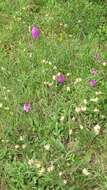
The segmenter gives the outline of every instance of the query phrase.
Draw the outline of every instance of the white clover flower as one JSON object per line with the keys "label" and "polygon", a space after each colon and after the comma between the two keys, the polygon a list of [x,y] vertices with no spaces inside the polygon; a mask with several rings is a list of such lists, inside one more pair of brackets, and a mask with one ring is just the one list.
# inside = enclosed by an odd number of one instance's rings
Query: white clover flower
{"label": "white clover flower", "polygon": [[52,65],[52,62],[50,61],[47,63],[50,65]]}
{"label": "white clover flower", "polygon": [[22,147],[24,150],[26,148],[26,144],[23,144]]}
{"label": "white clover flower", "polygon": [[107,65],[107,62],[103,62],[102,65],[105,66]]}
{"label": "white clover flower", "polygon": [[61,172],[59,172],[59,176],[62,176],[63,173]]}
{"label": "white clover flower", "polygon": [[103,93],[100,91],[96,91],[96,95],[101,95]]}
{"label": "white clover flower", "polygon": [[85,104],[87,104],[88,103],[86,99],[84,99],[83,102]]}
{"label": "white clover flower", "polygon": [[3,71],[7,70],[3,67],[1,67],[1,70]]}
{"label": "white clover flower", "polygon": [[70,87],[69,86],[66,88],[69,93],[70,91]]}
{"label": "white clover flower", "polygon": [[63,122],[65,118],[64,116],[61,116],[60,121]]}
{"label": "white clover flower", "polygon": [[78,114],[81,110],[81,108],[80,107],[76,107],[75,110]]}
{"label": "white clover flower", "polygon": [[24,139],[21,135],[19,139],[21,140],[19,141],[21,141],[25,140]]}
{"label": "white clover flower", "polygon": [[90,101],[94,102],[98,102],[99,98],[98,100],[98,97],[94,98],[91,98]]}
{"label": "white clover flower", "polygon": [[15,145],[15,149],[18,149],[20,146],[19,145]]}
{"label": "white clover flower", "polygon": [[56,76],[54,74],[53,76],[53,80],[56,80]]}
{"label": "white clover flower", "polygon": [[67,180],[64,179],[63,182],[66,186],[67,183]]}
{"label": "white clover flower", "polygon": [[49,151],[50,147],[50,144],[47,144],[44,146],[45,150]]}
{"label": "white clover flower", "polygon": [[75,121],[75,117],[72,117],[72,121]]}
{"label": "white clover flower", "polygon": [[76,84],[82,81],[82,79],[81,78],[77,78],[74,82],[74,84]]}
{"label": "white clover flower", "polygon": [[73,131],[72,130],[71,128],[69,131],[69,135],[71,135]]}
{"label": "white clover flower", "polygon": [[99,112],[99,110],[100,109],[96,108],[95,107],[94,112]]}
{"label": "white clover flower", "polygon": [[80,125],[80,129],[82,130],[84,128],[83,125]]}
{"label": "white clover flower", "polygon": [[4,107],[3,106],[3,103],[0,103],[0,108]]}
{"label": "white clover flower", "polygon": [[32,57],[32,53],[30,53],[29,55],[30,59]]}
{"label": "white clover flower", "polygon": [[65,74],[68,76],[70,76],[70,73]]}
{"label": "white clover flower", "polygon": [[94,126],[94,131],[96,135],[99,135],[101,127],[97,124],[98,125]]}
{"label": "white clover flower", "polygon": [[86,176],[88,176],[90,174],[86,168],[85,167],[82,171],[82,173]]}
{"label": "white clover flower", "polygon": [[87,108],[85,107],[87,106],[81,106],[80,110],[81,108],[81,111],[85,112],[83,111],[86,111]]}

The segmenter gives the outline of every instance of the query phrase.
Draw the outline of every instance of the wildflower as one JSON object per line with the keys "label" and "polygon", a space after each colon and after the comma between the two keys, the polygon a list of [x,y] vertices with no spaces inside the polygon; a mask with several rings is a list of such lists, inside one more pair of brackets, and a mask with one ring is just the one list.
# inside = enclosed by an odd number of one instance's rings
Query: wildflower
{"label": "wildflower", "polygon": [[97,73],[97,71],[94,67],[91,71],[92,76],[93,75],[96,75]]}
{"label": "wildflower", "polygon": [[32,28],[32,36],[34,39],[38,39],[40,37],[40,33],[41,33],[38,27],[34,26]]}
{"label": "wildflower", "polygon": [[50,147],[50,144],[48,144],[44,146],[45,150],[49,151]]}
{"label": "wildflower", "polygon": [[29,162],[28,163],[30,166],[34,164],[34,160],[32,159],[27,161]]}
{"label": "wildflower", "polygon": [[1,104],[0,102],[0,108],[4,107],[3,106],[2,102]]}
{"label": "wildflower", "polygon": [[103,115],[101,115],[101,118],[104,119],[106,117]]}
{"label": "wildflower", "polygon": [[1,67],[1,70],[3,71],[7,70],[3,67]]}
{"label": "wildflower", "polygon": [[26,148],[26,144],[23,144],[22,147],[24,150]]}
{"label": "wildflower", "polygon": [[20,137],[20,141],[23,141],[24,139],[21,135]]}
{"label": "wildflower", "polygon": [[9,89],[7,89],[8,94],[10,92],[12,91]]}
{"label": "wildflower", "polygon": [[23,108],[25,112],[29,112],[31,108],[31,103],[25,103]]}
{"label": "wildflower", "polygon": [[63,182],[66,186],[67,183],[67,180],[64,179]]}
{"label": "wildflower", "polygon": [[82,130],[84,128],[83,125],[80,125],[80,129]]}
{"label": "wildflower", "polygon": [[74,83],[75,84],[76,84],[82,81],[82,79],[81,78],[77,78]]}
{"label": "wildflower", "polygon": [[103,93],[100,91],[96,91],[96,95],[101,95]]}
{"label": "wildflower", "polygon": [[68,76],[70,76],[70,73],[65,74]]}
{"label": "wildflower", "polygon": [[94,126],[94,131],[96,135],[99,135],[101,127],[97,124],[98,125]]}
{"label": "wildflower", "polygon": [[63,122],[64,120],[64,116],[61,116],[60,121]]}
{"label": "wildflower", "polygon": [[54,74],[53,76],[53,80],[56,80],[56,76]]}
{"label": "wildflower", "polygon": [[105,66],[107,65],[107,62],[103,62],[102,65]]}
{"label": "wildflower", "polygon": [[52,65],[52,62],[49,61],[48,64],[51,65]]}
{"label": "wildflower", "polygon": [[70,91],[70,87],[69,86],[66,88],[69,93]]}
{"label": "wildflower", "polygon": [[97,82],[95,81],[97,80],[91,80],[90,83],[91,86],[94,87],[95,87]]}
{"label": "wildflower", "polygon": [[7,87],[3,86],[3,90],[7,89],[5,88]]}
{"label": "wildflower", "polygon": [[73,131],[72,130],[71,128],[69,131],[69,135],[71,135]]}
{"label": "wildflower", "polygon": [[87,107],[86,109],[86,106],[81,106],[80,110],[81,108],[81,111],[86,111]]}
{"label": "wildflower", "polygon": [[86,176],[88,176],[90,174],[86,168],[85,167],[82,171],[82,173]]}
{"label": "wildflower", "polygon": [[99,112],[99,110],[100,109],[96,108],[95,107],[94,112]]}
{"label": "wildflower", "polygon": [[44,63],[46,63],[46,60],[44,59],[41,61]]}
{"label": "wildflower", "polygon": [[54,170],[54,165],[52,163],[47,169],[48,172],[50,172]]}
{"label": "wildflower", "polygon": [[97,102],[98,102],[98,97],[94,98],[91,98],[90,101]]}
{"label": "wildflower", "polygon": [[58,74],[56,79],[58,83],[62,84],[63,85],[65,81],[65,76],[62,74]]}
{"label": "wildflower", "polygon": [[96,60],[99,60],[100,58],[100,54],[97,52],[95,56]]}
{"label": "wildflower", "polygon": [[19,145],[15,145],[15,149],[18,149],[20,146]]}
{"label": "wildflower", "polygon": [[85,98],[83,101],[84,104],[87,104],[87,100]]}
{"label": "wildflower", "polygon": [[75,117],[72,117],[72,121],[75,121]]}
{"label": "wildflower", "polygon": [[32,57],[32,53],[30,53],[29,55],[30,59]]}
{"label": "wildflower", "polygon": [[62,176],[63,173],[61,172],[59,172],[59,176]]}
{"label": "wildflower", "polygon": [[80,107],[76,107],[75,110],[78,114],[81,110],[81,108]]}

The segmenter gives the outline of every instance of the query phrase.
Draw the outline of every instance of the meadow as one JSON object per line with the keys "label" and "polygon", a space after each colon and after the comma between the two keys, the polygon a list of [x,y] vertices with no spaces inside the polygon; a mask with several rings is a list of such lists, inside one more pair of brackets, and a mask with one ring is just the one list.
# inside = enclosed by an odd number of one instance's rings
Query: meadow
{"label": "meadow", "polygon": [[11,0],[1,0],[0,3],[0,190],[107,190],[107,1],[105,0]]}

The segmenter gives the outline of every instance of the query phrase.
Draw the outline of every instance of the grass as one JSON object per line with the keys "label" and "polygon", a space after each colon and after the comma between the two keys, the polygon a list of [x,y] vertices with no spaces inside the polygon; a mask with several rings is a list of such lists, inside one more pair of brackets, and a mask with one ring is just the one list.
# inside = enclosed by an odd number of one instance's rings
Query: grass
{"label": "grass", "polygon": [[[1,0],[0,3],[0,190],[95,190],[107,190],[107,153],[106,149],[107,145],[107,20],[107,1],[98,0],[94,1],[84,0],[27,0]],[[33,24],[37,25],[41,31],[41,37],[37,40],[33,40],[31,34],[31,29]],[[66,79],[64,85],[57,84],[57,81],[52,78],[60,72],[64,74]],[[29,113],[24,113],[23,106],[26,102],[31,102],[31,109]],[[91,87],[89,81],[95,79],[97,82],[96,87]],[[94,76],[90,73],[94,67],[98,73]],[[81,106],[87,110],[78,111]],[[100,126],[97,131],[95,125]],[[96,60],[96,54],[100,57]]]}

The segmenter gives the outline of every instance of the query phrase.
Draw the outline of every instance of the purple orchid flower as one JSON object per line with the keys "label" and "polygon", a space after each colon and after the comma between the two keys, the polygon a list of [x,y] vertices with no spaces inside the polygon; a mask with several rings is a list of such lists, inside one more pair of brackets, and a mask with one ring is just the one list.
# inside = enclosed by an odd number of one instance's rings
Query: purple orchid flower
{"label": "purple orchid flower", "polygon": [[59,74],[61,75],[58,75],[56,79],[58,83],[62,84],[63,85],[65,81],[65,77],[64,74]]}
{"label": "purple orchid flower", "polygon": [[32,35],[33,39],[38,39],[39,38],[41,33],[38,27],[34,26],[32,28]]}
{"label": "purple orchid flower", "polygon": [[92,75],[96,75],[97,73],[97,71],[94,67],[91,71]]}
{"label": "purple orchid flower", "polygon": [[96,80],[91,80],[90,83],[91,86],[94,87],[96,86],[97,82]]}
{"label": "purple orchid flower", "polygon": [[23,108],[25,112],[27,112],[28,113],[31,109],[31,103],[25,103]]}
{"label": "purple orchid flower", "polygon": [[100,58],[100,54],[97,52],[95,56],[96,60],[99,60]]}

